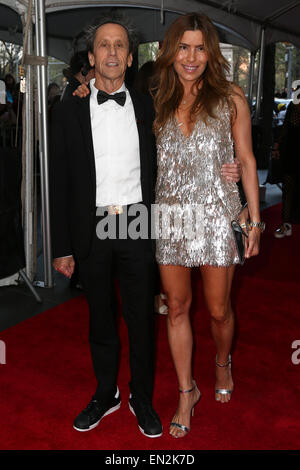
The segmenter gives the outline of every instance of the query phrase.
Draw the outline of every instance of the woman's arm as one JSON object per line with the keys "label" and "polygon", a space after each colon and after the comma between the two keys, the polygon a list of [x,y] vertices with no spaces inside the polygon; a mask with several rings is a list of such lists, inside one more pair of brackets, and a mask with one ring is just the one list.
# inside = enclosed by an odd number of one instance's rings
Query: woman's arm
{"label": "woman's arm", "polygon": [[[252,140],[251,117],[248,103],[243,92],[239,87],[235,86],[234,91],[233,99],[236,106],[236,114],[233,121],[232,127],[232,131],[234,142],[236,155],[240,161],[242,168],[242,182],[248,205],[250,218],[250,222],[256,223],[260,222],[259,195],[259,189],[258,178],[256,168],[256,162],[252,148]],[[259,245],[261,230],[259,227],[253,227],[250,231],[246,246],[245,256],[248,258],[258,254],[259,250]]]}

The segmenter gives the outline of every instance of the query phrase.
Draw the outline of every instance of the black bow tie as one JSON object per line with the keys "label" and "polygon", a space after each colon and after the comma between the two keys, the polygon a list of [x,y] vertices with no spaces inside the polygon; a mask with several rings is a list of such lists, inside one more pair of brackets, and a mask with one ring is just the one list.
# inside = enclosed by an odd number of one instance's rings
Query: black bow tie
{"label": "black bow tie", "polygon": [[99,105],[107,101],[107,100],[112,99],[116,101],[120,106],[124,106],[126,99],[126,92],[124,91],[110,95],[105,92],[101,90],[99,90],[97,94],[97,100]]}

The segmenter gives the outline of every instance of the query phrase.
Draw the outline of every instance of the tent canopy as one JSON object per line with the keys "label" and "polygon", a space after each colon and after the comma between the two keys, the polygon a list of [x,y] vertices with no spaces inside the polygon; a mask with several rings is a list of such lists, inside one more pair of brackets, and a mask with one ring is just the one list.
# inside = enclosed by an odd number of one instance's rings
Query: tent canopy
{"label": "tent canopy", "polygon": [[[140,32],[140,38],[142,42],[161,40],[167,28],[176,17],[180,14],[193,11],[200,11],[206,13],[214,22],[218,29],[221,41],[242,46],[254,51],[260,47],[260,39],[262,26],[266,28],[265,33],[266,44],[281,41],[291,42],[300,48],[300,0],[216,0],[212,1],[182,0],[115,1],[87,0],[46,0],[45,4],[48,47],[48,54],[67,61],[74,50],[76,40],[87,24],[105,11],[116,8],[132,18]],[[0,39],[22,44],[22,25],[20,17],[26,13],[28,0],[2,0],[0,7]]]}

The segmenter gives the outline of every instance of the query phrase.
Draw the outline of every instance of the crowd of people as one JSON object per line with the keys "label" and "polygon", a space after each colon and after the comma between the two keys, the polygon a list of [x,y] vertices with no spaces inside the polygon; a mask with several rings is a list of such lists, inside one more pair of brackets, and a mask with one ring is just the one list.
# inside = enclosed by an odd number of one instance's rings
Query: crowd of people
{"label": "crowd of people", "polygon": [[5,99],[0,104],[0,146],[6,146],[11,147],[14,145],[15,137],[16,127],[18,116],[22,116],[22,96],[19,92],[20,84],[15,82],[16,81],[13,75],[8,73],[1,79],[4,84],[5,94]]}

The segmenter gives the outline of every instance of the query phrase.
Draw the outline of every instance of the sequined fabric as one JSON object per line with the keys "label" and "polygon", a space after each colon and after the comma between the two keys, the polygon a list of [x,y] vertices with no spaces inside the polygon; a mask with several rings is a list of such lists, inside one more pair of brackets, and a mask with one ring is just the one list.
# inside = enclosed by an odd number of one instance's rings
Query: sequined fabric
{"label": "sequined fabric", "polygon": [[[197,121],[191,134],[185,137],[174,117],[167,122],[157,139],[158,159],[158,172],[156,188],[156,205],[171,217],[160,217],[158,225],[160,229],[156,245],[156,257],[159,264],[169,264],[189,267],[202,265],[225,266],[239,263],[238,257],[230,224],[231,220],[236,218],[241,209],[241,205],[237,185],[227,181],[221,174],[222,163],[233,163],[233,142],[231,133],[230,110],[226,104],[217,106],[215,113],[218,119],[208,117],[207,124],[200,120]],[[196,237],[177,236],[175,231],[167,227],[174,218],[174,206],[180,219],[185,208],[190,208],[190,218],[185,217],[184,222],[192,224]],[[195,221],[192,208],[197,208],[201,218]],[[170,234],[167,239],[161,235],[169,230]]]}

